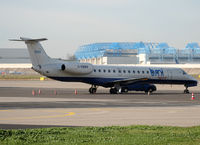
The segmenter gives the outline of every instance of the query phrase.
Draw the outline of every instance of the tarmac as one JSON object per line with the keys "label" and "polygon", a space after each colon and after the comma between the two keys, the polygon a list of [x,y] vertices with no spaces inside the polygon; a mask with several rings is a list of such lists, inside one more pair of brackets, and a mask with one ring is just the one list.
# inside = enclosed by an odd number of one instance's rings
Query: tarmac
{"label": "tarmac", "polygon": [[[148,95],[143,92],[130,92],[127,94],[109,94],[109,89],[99,87],[96,94],[89,94],[88,90],[90,85],[79,83],[67,83],[55,81],[4,81],[0,80],[0,129],[19,129],[32,128],[55,127],[69,127],[92,126],[110,126],[145,125],[153,125],[176,126],[184,127],[200,125],[200,86],[189,88],[191,93],[194,93],[195,100],[191,100],[192,94],[183,94],[184,87],[175,85],[156,85],[158,91],[150,95]],[[76,89],[77,94],[74,93]]]}

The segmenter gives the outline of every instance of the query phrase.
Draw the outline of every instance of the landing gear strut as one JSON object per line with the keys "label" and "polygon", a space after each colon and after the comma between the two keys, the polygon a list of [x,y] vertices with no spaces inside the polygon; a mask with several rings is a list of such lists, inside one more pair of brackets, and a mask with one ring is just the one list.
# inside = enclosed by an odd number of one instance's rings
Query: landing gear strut
{"label": "landing gear strut", "polygon": [[92,85],[90,89],[89,87],[89,93],[91,94],[95,94],[97,90],[97,86],[96,85]]}
{"label": "landing gear strut", "polygon": [[184,90],[184,93],[188,94],[189,93],[188,86],[184,86],[187,88]]}
{"label": "landing gear strut", "polygon": [[147,89],[149,90],[145,90],[145,93],[149,95],[152,94],[153,90],[152,88]]}

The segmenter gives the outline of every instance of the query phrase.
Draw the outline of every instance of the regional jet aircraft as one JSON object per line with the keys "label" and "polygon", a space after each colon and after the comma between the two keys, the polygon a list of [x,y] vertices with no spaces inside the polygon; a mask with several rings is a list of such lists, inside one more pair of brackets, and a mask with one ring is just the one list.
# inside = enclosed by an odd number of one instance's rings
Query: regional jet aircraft
{"label": "regional jet aircraft", "polygon": [[49,78],[56,80],[67,82],[81,82],[91,84],[91,88],[88,89],[91,94],[96,93],[98,85],[99,86],[110,88],[110,94],[125,93],[129,91],[143,91],[147,93],[152,93],[150,92],[156,91],[156,86],[153,84],[177,84],[184,85],[185,87],[184,93],[189,93],[188,87],[197,86],[197,81],[193,77],[189,75],[183,70],[179,68],[157,67],[145,66],[120,66],[98,65],[93,65],[89,63],[71,62],[60,60],[50,58],[46,53],[39,42],[42,41],[47,40],[46,38],[36,39],[24,38],[20,37],[20,39],[12,39],[12,41],[24,41],[28,48],[32,64],[32,69]]}

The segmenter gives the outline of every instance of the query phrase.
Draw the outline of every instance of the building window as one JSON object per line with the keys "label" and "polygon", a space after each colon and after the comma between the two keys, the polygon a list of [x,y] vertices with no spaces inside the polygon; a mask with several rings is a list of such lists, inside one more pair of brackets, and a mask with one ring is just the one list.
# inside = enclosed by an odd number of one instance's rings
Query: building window
{"label": "building window", "polygon": [[94,69],[94,72],[96,72],[96,69]]}
{"label": "building window", "polygon": [[149,71],[147,71],[147,74],[149,74]]}
{"label": "building window", "polygon": [[138,74],[140,74],[140,71],[137,71]]}
{"label": "building window", "polygon": [[104,68],[103,72],[105,73],[106,71]]}
{"label": "building window", "polygon": [[117,71],[120,73],[121,73],[121,70]]}
{"label": "building window", "polygon": [[123,73],[126,73],[126,70],[123,70]]}
{"label": "building window", "polygon": [[141,72],[144,74],[144,71]]}
{"label": "building window", "polygon": [[99,72],[101,72],[101,69],[99,69]]}
{"label": "building window", "polygon": [[134,69],[133,72],[134,73],[135,73]]}
{"label": "building window", "polygon": [[113,74],[114,73],[117,71],[113,70]]}
{"label": "building window", "polygon": [[108,70],[108,74],[109,73],[112,71]]}
{"label": "building window", "polygon": [[128,70],[128,73],[130,73],[130,70]]}

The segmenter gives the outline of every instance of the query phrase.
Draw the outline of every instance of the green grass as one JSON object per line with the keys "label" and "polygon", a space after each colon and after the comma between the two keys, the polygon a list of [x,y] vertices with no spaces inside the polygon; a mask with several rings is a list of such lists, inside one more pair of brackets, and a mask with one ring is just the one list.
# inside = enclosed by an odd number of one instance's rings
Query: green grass
{"label": "green grass", "polygon": [[45,145],[62,145],[66,144],[75,145],[141,145],[139,144],[146,145],[200,145],[200,126],[196,127],[187,128],[173,127],[151,126],[130,126],[126,127],[81,127],[53,128],[38,129],[16,130],[0,130],[0,145],[30,145],[34,144]]}

